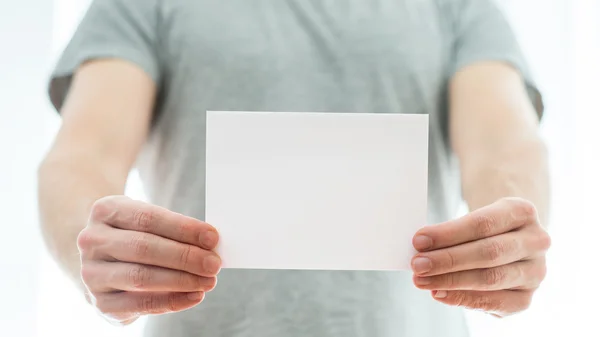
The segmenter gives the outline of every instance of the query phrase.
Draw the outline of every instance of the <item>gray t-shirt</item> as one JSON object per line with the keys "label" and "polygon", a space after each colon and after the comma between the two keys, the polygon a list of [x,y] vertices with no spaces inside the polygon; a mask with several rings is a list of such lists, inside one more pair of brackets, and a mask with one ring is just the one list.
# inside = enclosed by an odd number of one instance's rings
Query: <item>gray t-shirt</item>
{"label": "gray t-shirt", "polygon": [[[405,113],[430,114],[429,193],[429,223],[441,222],[454,216],[461,199],[458,166],[449,146],[447,128],[448,113],[446,95],[448,80],[460,68],[477,61],[498,60],[512,64],[523,74],[536,107],[541,113],[541,99],[531,80],[516,39],[501,12],[491,0],[224,0],[95,0],[92,4],[60,59],[52,76],[49,90],[52,102],[59,110],[68,91],[72,73],[85,60],[109,57],[121,58],[137,64],[155,80],[160,89],[152,131],[137,164],[151,202],[200,219],[204,218],[205,156],[204,152],[205,112],[211,110]],[[222,270],[217,287],[199,306],[181,313],[150,317],[146,329],[147,337],[312,336],[411,337],[464,336],[468,334],[462,310],[436,303],[428,292],[415,289],[408,272]]]}

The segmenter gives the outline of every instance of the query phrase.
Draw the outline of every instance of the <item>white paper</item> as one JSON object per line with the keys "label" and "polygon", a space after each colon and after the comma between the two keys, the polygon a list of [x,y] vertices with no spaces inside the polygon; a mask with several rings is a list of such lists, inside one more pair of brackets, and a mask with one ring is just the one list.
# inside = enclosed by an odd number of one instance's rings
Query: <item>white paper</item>
{"label": "white paper", "polygon": [[395,270],[408,269],[410,260],[415,253],[412,243],[413,234],[426,224],[428,155],[428,115],[410,114],[344,113],[231,112],[207,112],[206,155],[206,221],[219,229],[220,241],[217,251],[221,256],[224,268],[353,270]]}

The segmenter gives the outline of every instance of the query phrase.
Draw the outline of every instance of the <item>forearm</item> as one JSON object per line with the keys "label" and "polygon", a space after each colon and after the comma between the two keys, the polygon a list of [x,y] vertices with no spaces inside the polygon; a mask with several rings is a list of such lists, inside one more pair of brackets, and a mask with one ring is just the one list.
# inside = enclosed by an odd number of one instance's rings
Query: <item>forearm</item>
{"label": "forearm", "polygon": [[74,155],[72,153],[63,155],[54,153],[49,155],[40,166],[38,173],[38,198],[41,226],[44,239],[51,254],[67,274],[83,289],[83,285],[80,279],[80,260],[76,242],[78,234],[86,225],[91,207],[96,200],[108,195],[123,194],[125,182],[123,175],[107,169],[106,164],[100,159],[88,154]]}
{"label": "forearm", "polygon": [[512,139],[512,141],[501,146],[487,146],[483,145],[466,159],[461,160],[461,167],[463,186],[463,196],[471,211],[491,203],[503,197],[519,197],[531,201],[537,208],[542,226],[547,226],[549,215],[549,199],[550,189],[547,152],[544,143],[536,136],[528,136],[521,139]]}

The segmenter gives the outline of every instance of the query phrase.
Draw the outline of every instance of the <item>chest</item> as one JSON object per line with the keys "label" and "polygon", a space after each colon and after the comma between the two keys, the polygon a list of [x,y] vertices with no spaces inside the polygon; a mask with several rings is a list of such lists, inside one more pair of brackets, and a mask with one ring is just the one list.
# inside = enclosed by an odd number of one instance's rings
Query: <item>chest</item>
{"label": "chest", "polygon": [[402,70],[405,75],[411,73],[433,73],[442,71],[448,57],[449,41],[446,24],[434,0],[345,0],[282,0],[278,1],[262,0],[249,1],[237,0],[220,1],[204,0],[174,0],[166,2],[161,12],[166,56],[175,67],[179,64],[208,64],[214,68],[266,71],[283,71],[296,67],[310,66],[315,70],[328,67],[340,71],[364,68],[395,71]]}
{"label": "chest", "polygon": [[173,0],[164,2],[161,11],[161,50],[165,74],[163,115],[178,115],[180,121],[202,120],[206,110],[299,111],[425,113],[437,121],[450,62],[452,40],[449,27],[435,0],[255,0],[251,1],[237,0],[216,1],[208,0]]}

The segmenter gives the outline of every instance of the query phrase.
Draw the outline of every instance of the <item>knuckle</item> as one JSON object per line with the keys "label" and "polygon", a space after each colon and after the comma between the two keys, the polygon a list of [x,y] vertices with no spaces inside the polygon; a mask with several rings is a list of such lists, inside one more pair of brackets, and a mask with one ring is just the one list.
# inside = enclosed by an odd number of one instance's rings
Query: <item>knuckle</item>
{"label": "knuckle", "polygon": [[113,219],[117,212],[118,206],[117,208],[118,201],[123,197],[117,196],[106,196],[95,201],[91,208],[90,215],[92,220],[105,222]]}
{"label": "knuckle", "polygon": [[133,288],[138,289],[144,289],[148,284],[152,276],[149,269],[139,265],[138,265],[129,269],[127,273],[127,281]]}
{"label": "knuckle", "polygon": [[485,285],[490,286],[496,285],[502,283],[506,278],[506,272],[501,268],[491,268],[489,269],[484,269],[480,272],[482,273],[481,277],[485,284]]}
{"label": "knuckle", "polygon": [[187,273],[188,272],[178,271],[177,276],[176,286],[183,291],[190,291],[199,289],[203,288],[205,284],[201,281],[203,280],[201,277]]}
{"label": "knuckle", "polygon": [[518,207],[519,212],[527,219],[530,220],[537,220],[538,216],[537,210],[534,204],[531,202],[527,200],[522,200],[519,206]]}
{"label": "knuckle", "polygon": [[154,294],[150,294],[146,296],[141,296],[138,301],[138,307],[142,312],[147,313],[152,313],[157,311],[161,308],[159,295]]}
{"label": "knuckle", "polygon": [[496,261],[500,259],[506,250],[506,245],[501,242],[497,240],[489,240],[482,245],[482,254],[481,252],[483,258],[489,261]]}
{"label": "knuckle", "polygon": [[537,219],[537,210],[534,204],[530,201],[525,199],[519,198],[507,198],[505,199],[509,204],[509,206],[513,211],[516,219],[523,219],[529,222]]}
{"label": "knuckle", "polygon": [[440,260],[443,262],[439,263],[440,267],[445,270],[454,270],[456,263],[454,255],[450,251],[446,250],[442,250],[444,253],[444,257]]}
{"label": "knuckle", "polygon": [[133,236],[129,242],[129,246],[135,257],[140,258],[144,258],[148,256],[150,249],[150,243],[146,238],[139,236]]}
{"label": "knuckle", "polygon": [[450,288],[454,288],[460,285],[460,278],[459,273],[449,273],[451,274],[447,274],[445,277],[444,283]]}
{"label": "knuckle", "polygon": [[80,252],[87,250],[93,247],[96,242],[96,240],[95,236],[93,232],[86,228],[79,233],[77,239],[77,245]]}
{"label": "knuckle", "polygon": [[190,261],[192,253],[192,246],[188,245],[185,245],[182,249],[180,255],[180,264],[184,270],[188,268],[187,267],[190,263]]}
{"label": "knuckle", "polygon": [[185,289],[189,287],[192,280],[190,280],[190,276],[186,272],[178,271],[177,270],[177,275],[175,283],[178,288],[181,289]]}
{"label": "knuckle", "polygon": [[178,307],[178,301],[179,295],[176,293],[172,293],[174,292],[167,294],[167,310],[171,312],[173,312],[177,311]]}
{"label": "knuckle", "polygon": [[199,232],[196,227],[192,223],[188,222],[182,222],[178,227],[178,234],[182,237],[187,237],[191,235],[195,235],[197,237],[199,236]]}
{"label": "knuckle", "polygon": [[480,295],[475,298],[472,302],[472,307],[478,309],[489,311],[493,311],[498,309],[499,305],[492,300],[489,296],[484,295]]}
{"label": "knuckle", "polygon": [[492,235],[494,231],[495,224],[495,220],[493,217],[486,215],[480,215],[475,218],[475,235],[480,238],[488,237]]}
{"label": "knuckle", "polygon": [[463,307],[469,307],[470,302],[470,297],[463,291],[459,291],[454,293],[454,302],[456,306]]}
{"label": "knuckle", "polygon": [[133,224],[137,230],[144,232],[152,232],[153,219],[156,217],[153,211],[148,209],[136,209],[133,213]]}
{"label": "knuckle", "polygon": [[538,234],[536,239],[538,247],[540,250],[545,251],[549,250],[551,246],[552,242],[550,235],[544,230],[540,229],[540,233]]}

